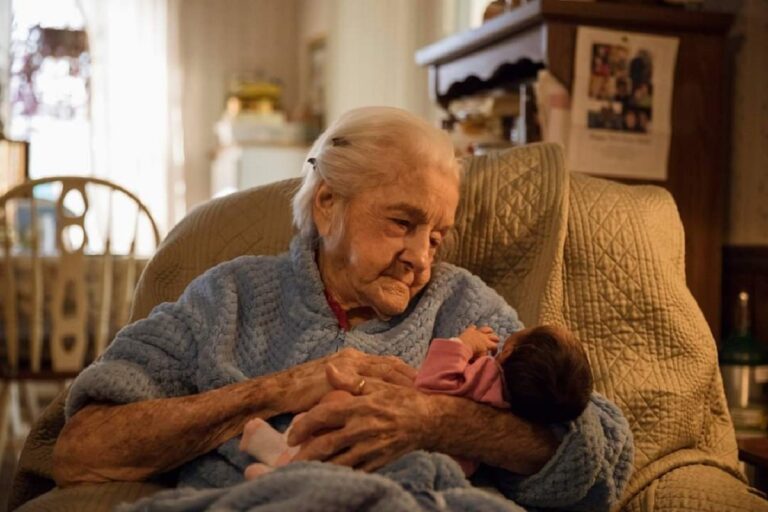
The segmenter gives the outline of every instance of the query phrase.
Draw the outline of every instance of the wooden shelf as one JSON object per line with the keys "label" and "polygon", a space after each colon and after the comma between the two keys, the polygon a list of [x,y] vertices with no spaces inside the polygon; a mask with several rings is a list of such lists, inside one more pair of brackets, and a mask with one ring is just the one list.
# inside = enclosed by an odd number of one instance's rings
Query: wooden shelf
{"label": "wooden shelf", "polygon": [[688,285],[703,311],[716,339],[720,334],[721,268],[730,143],[730,82],[731,72],[727,37],[732,18],[729,14],[693,11],[678,8],[601,2],[580,2],[557,0],[535,0],[488,21],[479,28],[454,35],[420,49],[415,56],[416,62],[429,68],[429,86],[432,99],[445,108],[454,99],[498,88],[513,89],[523,82],[534,80],[539,70],[545,68],[567,88],[572,89],[576,37],[579,26],[589,26],[678,37],[679,43],[675,72],[671,119],[672,130],[666,182],[653,182],[668,189],[675,198],[686,232],[686,272]]}
{"label": "wooden shelf", "polygon": [[739,459],[763,470],[768,470],[768,437],[751,437],[747,438],[737,438],[737,442],[739,450]]}

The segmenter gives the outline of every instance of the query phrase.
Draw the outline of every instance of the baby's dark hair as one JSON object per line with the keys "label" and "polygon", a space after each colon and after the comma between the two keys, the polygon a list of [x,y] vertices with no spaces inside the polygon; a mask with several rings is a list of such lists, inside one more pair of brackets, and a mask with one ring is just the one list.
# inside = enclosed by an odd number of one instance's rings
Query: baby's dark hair
{"label": "baby's dark hair", "polygon": [[587,405],[594,385],[588,359],[582,346],[568,330],[554,328],[546,325],[537,327],[518,341],[509,356],[501,364],[505,385],[506,400],[510,403],[510,411],[522,418],[536,423],[545,424],[574,420],[581,414]]}

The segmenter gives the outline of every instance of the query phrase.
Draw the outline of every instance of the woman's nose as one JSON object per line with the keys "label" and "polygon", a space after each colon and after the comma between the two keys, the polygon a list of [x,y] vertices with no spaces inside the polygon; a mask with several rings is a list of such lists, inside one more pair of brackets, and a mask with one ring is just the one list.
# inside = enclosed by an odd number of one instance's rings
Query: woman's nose
{"label": "woman's nose", "polygon": [[408,237],[405,249],[402,254],[402,260],[413,268],[414,271],[419,272],[424,270],[429,267],[431,263],[430,258],[430,245],[429,236],[424,236],[415,235]]}

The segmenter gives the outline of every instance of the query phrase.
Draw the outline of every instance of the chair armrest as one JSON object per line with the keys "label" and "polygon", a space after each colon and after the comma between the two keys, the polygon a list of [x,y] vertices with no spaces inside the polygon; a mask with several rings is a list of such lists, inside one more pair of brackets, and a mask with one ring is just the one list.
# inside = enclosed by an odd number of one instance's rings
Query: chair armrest
{"label": "chair armrest", "polygon": [[717,467],[700,464],[695,464],[678,468],[667,473],[655,480],[630,500],[622,510],[634,512],[669,512],[697,510],[703,512],[768,512],[768,503],[759,491],[753,489],[736,477]]}
{"label": "chair armrest", "polygon": [[105,512],[112,511],[117,504],[124,502],[131,503],[141,498],[155,493],[166,488],[158,484],[143,482],[115,482],[102,484],[84,485],[62,489],[56,488],[25,503],[22,507],[18,508],[16,512],[35,512],[74,511]]}

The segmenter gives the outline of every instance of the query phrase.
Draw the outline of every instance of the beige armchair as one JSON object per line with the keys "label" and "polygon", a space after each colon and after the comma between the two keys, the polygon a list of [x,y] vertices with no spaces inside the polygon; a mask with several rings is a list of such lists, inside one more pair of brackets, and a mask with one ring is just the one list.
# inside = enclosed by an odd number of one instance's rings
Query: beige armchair
{"label": "beige armchair", "polygon": [[[672,197],[660,188],[647,186],[632,187],[598,179],[565,173],[559,148],[544,143],[469,160],[458,221],[458,240],[445,257],[481,276],[517,308],[524,323],[559,322],[570,325],[587,347],[598,391],[617,402],[629,420],[635,437],[635,471],[619,507],[629,510],[768,510],[768,504],[750,491],[737,467],[737,449],[718,370],[715,343],[697,305],[685,285],[682,228]],[[214,200],[195,210],[171,232],[141,277],[135,297],[133,319],[144,317],[158,302],[175,299],[191,279],[217,263],[244,254],[282,252],[292,236],[288,202],[297,182],[283,182]],[[16,479],[12,504],[16,506],[51,488],[51,449],[63,422],[60,400],[48,409],[27,442]],[[161,488],[158,484],[118,483],[51,491],[28,502],[22,510],[107,510],[120,499],[132,500]]]}

